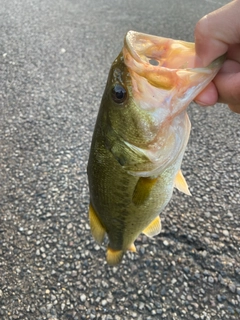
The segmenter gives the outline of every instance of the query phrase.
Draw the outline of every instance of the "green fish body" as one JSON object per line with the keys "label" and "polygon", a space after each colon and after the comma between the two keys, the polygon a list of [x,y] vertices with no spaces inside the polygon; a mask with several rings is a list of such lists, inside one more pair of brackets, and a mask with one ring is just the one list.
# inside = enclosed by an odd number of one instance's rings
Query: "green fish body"
{"label": "green fish body", "polygon": [[184,178],[180,170],[182,160],[190,132],[190,123],[186,111],[188,105],[195,97],[213,78],[222,65],[224,58],[219,58],[206,68],[196,68],[197,61],[195,55],[194,44],[181,41],[158,37],[129,31],[125,38],[123,49],[112,65],[99,111],[93,136],[88,165],[88,173],[90,196],[89,218],[92,234],[98,243],[102,243],[106,233],[109,240],[107,252],[107,262],[111,265],[118,264],[127,250],[136,251],[134,242],[141,232],[151,237],[158,234],[161,229],[161,223],[159,215],[171,198],[174,186],[185,193],[190,194]]}

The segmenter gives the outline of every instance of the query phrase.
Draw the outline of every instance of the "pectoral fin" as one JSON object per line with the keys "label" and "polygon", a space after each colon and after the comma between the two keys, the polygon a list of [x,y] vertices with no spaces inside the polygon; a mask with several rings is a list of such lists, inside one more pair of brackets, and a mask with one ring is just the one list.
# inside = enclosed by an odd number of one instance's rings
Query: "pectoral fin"
{"label": "pectoral fin", "polygon": [[132,198],[133,203],[137,206],[138,206],[144,203],[148,198],[152,189],[156,183],[157,182],[157,178],[151,179],[153,178],[144,177],[140,177],[135,187]]}
{"label": "pectoral fin", "polygon": [[180,169],[176,176],[175,181],[175,187],[180,191],[188,195],[192,195],[191,194],[188,187],[187,183],[181,171]]}
{"label": "pectoral fin", "polygon": [[153,220],[148,226],[148,227],[143,230],[142,233],[143,233],[149,237],[152,237],[160,233],[161,229],[161,221],[159,216]]}
{"label": "pectoral fin", "polygon": [[91,204],[90,203],[89,210],[89,218],[91,231],[93,236],[96,241],[100,244],[102,243],[106,232],[95,212],[95,211]]}

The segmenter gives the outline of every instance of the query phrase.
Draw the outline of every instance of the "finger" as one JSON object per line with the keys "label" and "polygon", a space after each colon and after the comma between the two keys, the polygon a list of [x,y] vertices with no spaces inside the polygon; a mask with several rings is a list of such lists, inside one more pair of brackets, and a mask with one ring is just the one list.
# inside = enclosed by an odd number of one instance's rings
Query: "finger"
{"label": "finger", "polygon": [[240,102],[238,105],[234,105],[230,104],[228,106],[233,112],[238,113],[240,114]]}
{"label": "finger", "polygon": [[209,83],[207,87],[195,98],[195,102],[200,105],[203,106],[209,106],[213,105],[217,102],[218,98],[218,92],[216,88],[216,87],[212,81],[211,83]]}
{"label": "finger", "polygon": [[227,55],[227,59],[229,60],[233,60],[240,63],[240,43],[238,44],[230,45],[228,49]]}
{"label": "finger", "polygon": [[213,81],[218,91],[219,97],[218,101],[232,105],[239,105],[240,103],[240,64],[234,61],[229,60],[225,62],[221,70],[220,71],[216,76]]}
{"label": "finger", "polygon": [[236,0],[231,2],[223,7],[209,14],[204,17],[197,23],[195,28],[195,32],[196,54],[200,57],[202,61],[204,66],[206,66],[216,58],[223,54],[227,52],[229,45],[236,44],[240,42],[240,0]]}

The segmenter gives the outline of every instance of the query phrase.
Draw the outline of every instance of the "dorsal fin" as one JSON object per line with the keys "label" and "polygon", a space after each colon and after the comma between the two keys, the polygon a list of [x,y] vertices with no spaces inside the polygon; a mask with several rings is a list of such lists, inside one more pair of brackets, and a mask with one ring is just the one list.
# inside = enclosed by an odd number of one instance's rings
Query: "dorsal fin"
{"label": "dorsal fin", "polygon": [[159,216],[155,218],[142,232],[143,233],[149,237],[152,237],[160,233],[161,229],[161,221]]}
{"label": "dorsal fin", "polygon": [[187,183],[181,171],[182,170],[179,170],[175,178],[175,187],[180,191],[186,194],[191,196],[191,194],[188,187]]}
{"label": "dorsal fin", "polygon": [[90,203],[89,208],[89,218],[91,231],[93,236],[96,241],[100,244],[102,243],[106,232],[105,228],[103,227],[97,215],[96,214],[94,209]]}

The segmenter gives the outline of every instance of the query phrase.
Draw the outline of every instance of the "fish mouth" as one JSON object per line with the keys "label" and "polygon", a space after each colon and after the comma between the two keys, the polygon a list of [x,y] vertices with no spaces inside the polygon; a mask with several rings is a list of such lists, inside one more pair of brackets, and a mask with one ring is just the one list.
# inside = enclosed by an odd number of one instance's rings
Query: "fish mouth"
{"label": "fish mouth", "polygon": [[130,69],[130,70],[147,79],[149,83],[157,87],[169,90],[174,87],[182,87],[188,85],[191,81],[191,85],[195,82],[195,78],[200,74],[214,76],[224,61],[223,57],[216,59],[210,66],[203,68],[199,59],[196,55],[194,43],[151,35],[133,31],[129,31],[125,37],[123,53],[125,63]]}
{"label": "fish mouth", "polygon": [[125,46],[131,55],[137,62],[146,63],[146,66],[163,67],[170,69],[182,69],[191,68],[195,67],[195,45],[194,43],[177,40],[140,33],[134,31],[130,31],[126,34],[125,41]]}

